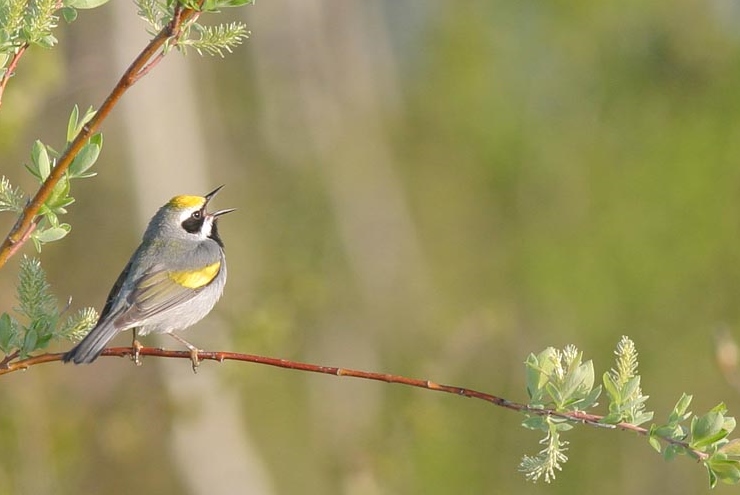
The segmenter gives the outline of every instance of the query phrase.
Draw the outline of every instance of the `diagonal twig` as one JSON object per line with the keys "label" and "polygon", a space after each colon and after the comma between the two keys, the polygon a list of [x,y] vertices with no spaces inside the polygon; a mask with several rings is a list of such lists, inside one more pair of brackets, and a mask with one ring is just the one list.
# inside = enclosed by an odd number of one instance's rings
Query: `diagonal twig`
{"label": "diagonal twig", "polygon": [[158,63],[162,59],[161,52],[167,43],[181,35],[183,25],[198,16],[201,13],[178,4],[172,19],[147,45],[128,68],[93,117],[81,130],[60,156],[50,174],[26,206],[0,247],[0,269],[27,239],[37,214],[52,192],[55,186],[63,176],[75,157],[90,138],[96,132],[126,91]]}
{"label": "diagonal twig", "polygon": [[7,67],[6,71],[0,79],[0,107],[2,104],[2,97],[4,93],[6,87],[9,81],[14,74],[17,66],[21,58],[29,47],[29,43],[23,43],[16,51]]}

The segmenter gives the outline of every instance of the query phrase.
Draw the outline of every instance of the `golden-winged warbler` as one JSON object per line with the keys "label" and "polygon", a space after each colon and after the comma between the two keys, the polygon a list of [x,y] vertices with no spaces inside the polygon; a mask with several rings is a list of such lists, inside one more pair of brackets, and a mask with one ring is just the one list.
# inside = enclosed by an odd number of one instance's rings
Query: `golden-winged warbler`
{"label": "golden-winged warbler", "polygon": [[108,342],[120,332],[130,329],[134,330],[134,353],[138,364],[138,344],[136,334],[167,333],[189,348],[194,370],[198,363],[198,348],[172,332],[187,328],[204,318],[212,309],[224,290],[227,274],[223,245],[218,233],[217,224],[218,217],[235,210],[226,208],[209,214],[206,210],[208,203],[221,190],[221,186],[204,196],[176,195],[156,212],[146,229],[141,243],[116,281],[108,296],[97,324],[77,345],[63,356],[63,362],[90,363],[101,354]]}

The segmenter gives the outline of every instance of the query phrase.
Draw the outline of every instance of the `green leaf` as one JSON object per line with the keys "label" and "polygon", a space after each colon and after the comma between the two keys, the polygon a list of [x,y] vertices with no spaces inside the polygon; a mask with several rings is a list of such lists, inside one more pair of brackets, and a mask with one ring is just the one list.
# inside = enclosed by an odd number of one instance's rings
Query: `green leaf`
{"label": "green leaf", "polygon": [[737,484],[740,480],[740,462],[736,460],[720,459],[714,459],[714,458],[707,461],[707,468],[716,475],[717,478],[721,481],[728,484]]}
{"label": "green leaf", "polygon": [[551,380],[544,387],[545,392],[552,398],[553,402],[555,402],[555,406],[556,410],[560,410],[564,402],[565,402],[560,390]]}
{"label": "green leaf", "polygon": [[669,444],[666,448],[664,452],[664,459],[668,461],[673,460],[676,456],[684,451],[684,449],[674,444]]}
{"label": "green leaf", "polygon": [[[201,8],[198,4],[197,0],[178,0],[180,4],[187,8],[195,10],[199,10]],[[207,1],[203,3],[203,7],[204,11],[207,7],[212,7],[212,0],[209,2]]]}
{"label": "green leaf", "polygon": [[65,1],[65,5],[76,8],[81,9],[90,9],[98,7],[108,2],[110,0],[70,0],[66,2]]}
{"label": "green leaf", "polygon": [[700,417],[693,417],[691,424],[692,446],[697,447],[708,444],[707,441],[712,438],[714,438],[721,429],[724,422],[724,416],[719,412],[710,412]]}
{"label": "green leaf", "polygon": [[711,412],[715,412],[723,414],[727,412],[727,406],[722,402],[719,403],[719,404],[713,407],[710,411]]}
{"label": "green leaf", "polygon": [[737,438],[730,441],[718,450],[720,452],[728,456],[740,457],[740,439]]}
{"label": "green leaf", "polygon": [[557,431],[567,431],[572,430],[574,426],[572,424],[565,422],[561,422],[563,423],[557,423],[553,424],[553,429]]}
{"label": "green leaf", "polygon": [[720,430],[720,431],[706,437],[698,441],[691,442],[691,446],[696,449],[700,450],[707,446],[712,445],[727,437],[729,433],[725,430]]}
{"label": "green leaf", "polygon": [[580,398],[588,394],[592,390],[594,379],[594,373],[593,362],[590,360],[569,370],[565,383],[563,394],[567,400],[575,397]]}
{"label": "green leaf", "polygon": [[623,418],[621,413],[617,412],[615,412],[607,415],[603,418],[601,419],[600,423],[609,424],[616,424],[621,422]]}
{"label": "green leaf", "polygon": [[659,453],[663,452],[662,451],[662,446],[660,441],[655,437],[651,435],[648,439],[649,444]]}
{"label": "green leaf", "polygon": [[686,436],[686,432],[682,426],[678,424],[674,424],[672,425],[664,425],[654,428],[655,435],[663,438],[677,440],[683,440]]}
{"label": "green leaf", "polygon": [[577,405],[581,410],[585,410],[589,408],[597,405],[597,401],[601,394],[602,390],[602,386],[598,386],[590,391],[588,395]]}
{"label": "green leaf", "polygon": [[51,163],[46,146],[39,140],[36,140],[33,145],[32,150],[32,162],[37,172],[35,175],[43,181],[49,176],[51,168]]}
{"label": "green leaf", "polygon": [[537,402],[542,401],[542,389],[548,381],[548,377],[546,373],[544,373],[540,366],[540,359],[533,354],[530,354],[525,362],[526,370],[526,374],[527,390],[530,400]]}
{"label": "green leaf", "polygon": [[602,381],[606,391],[609,397],[612,401],[617,402],[621,401],[621,396],[618,385],[615,382],[610,372],[604,372]]}
{"label": "green leaf", "polygon": [[79,113],[79,107],[75,104],[73,108],[68,121],[67,132],[66,140],[67,144],[71,143],[74,139],[77,133],[77,129]]}
{"label": "green leaf", "polygon": [[622,388],[622,397],[631,397],[637,394],[639,390],[640,382],[640,375],[634,376],[627,381]]}
{"label": "green leaf", "polygon": [[[202,6],[203,11],[216,11],[221,8],[233,7],[237,7],[255,3],[254,0],[205,0],[203,7]],[[182,2],[185,4],[187,0]]]}
{"label": "green leaf", "polygon": [[548,423],[546,421],[544,417],[538,416],[530,416],[523,421],[522,424],[523,427],[533,430],[539,430],[548,431],[549,427]]}
{"label": "green leaf", "polygon": [[16,322],[7,313],[3,313],[0,317],[0,350],[7,355],[16,347],[17,332],[18,326]]}
{"label": "green leaf", "polygon": [[652,420],[654,416],[654,412],[642,412],[634,418],[633,419],[633,424],[636,425],[640,425],[647,422]]}
{"label": "green leaf", "polygon": [[56,241],[61,239],[67,235],[70,231],[72,227],[68,224],[64,223],[56,227],[52,227],[48,229],[44,230],[40,232],[34,232],[33,238],[42,243],[48,243]]}
{"label": "green leaf", "polygon": [[[82,130],[84,126],[92,120],[96,113],[92,106],[88,107],[88,108],[82,117],[79,117],[79,108],[75,105],[68,120],[67,135],[67,144],[72,142]],[[94,141],[96,144],[101,145],[103,141]],[[93,136],[92,140],[96,136]]]}
{"label": "green leaf", "polygon": [[38,338],[37,331],[33,328],[28,328],[26,332],[22,347],[20,348],[21,353],[21,357],[25,357],[31,352],[36,349],[36,345]]}
{"label": "green leaf", "polygon": [[669,423],[676,423],[684,420],[688,418],[691,413],[686,413],[687,410],[693,398],[693,395],[688,395],[684,393],[677,403],[669,417]]}
{"label": "green leaf", "polygon": [[46,348],[51,340],[53,336],[53,332],[49,331],[43,335],[38,337],[36,344],[36,347],[32,350],[42,350]]}
{"label": "green leaf", "polygon": [[[65,207],[70,205],[74,203],[75,199],[70,197],[66,197],[68,198],[59,199],[57,203],[51,211],[52,214],[57,215],[66,214],[67,212]],[[58,220],[56,223],[58,224]]]}
{"label": "green leaf", "polygon": [[44,48],[53,48],[58,42],[57,38],[51,34],[42,37],[36,41],[36,44]]}
{"label": "green leaf", "polygon": [[81,131],[83,126],[88,123],[93,119],[97,112],[92,106],[89,106],[85,113],[80,120],[77,127],[77,131],[75,135]]}
{"label": "green leaf", "polygon": [[92,167],[98,158],[102,144],[102,136],[99,132],[91,138],[88,143],[84,145],[73,161],[68,170],[71,177],[76,178],[82,177],[85,172],[91,167]]}
{"label": "green leaf", "polygon": [[709,485],[712,489],[716,487],[717,481],[717,476],[713,469],[707,464],[705,464],[705,466],[708,472],[709,478]]}
{"label": "green leaf", "polygon": [[71,7],[62,7],[61,12],[62,16],[67,23],[71,23],[75,21],[77,17],[77,10]]}
{"label": "green leaf", "polygon": [[[57,208],[62,208],[70,204],[69,197],[70,187],[71,187],[69,178],[65,174],[55,185],[48,199],[46,200],[45,205],[52,212]],[[54,223],[54,220],[50,218],[50,222]]]}
{"label": "green leaf", "polygon": [[735,429],[736,425],[736,421],[734,417],[727,416],[729,417],[725,417],[722,427],[725,430],[729,433],[733,431]]}
{"label": "green leaf", "polygon": [[39,172],[33,163],[32,165],[24,164],[25,168],[35,177],[40,181],[38,182],[43,182],[43,180],[40,175]]}

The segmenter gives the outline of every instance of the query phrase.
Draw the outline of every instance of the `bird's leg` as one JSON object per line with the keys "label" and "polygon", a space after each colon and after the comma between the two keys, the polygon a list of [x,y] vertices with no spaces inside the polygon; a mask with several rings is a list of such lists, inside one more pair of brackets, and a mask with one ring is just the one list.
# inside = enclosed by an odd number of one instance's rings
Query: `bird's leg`
{"label": "bird's leg", "polygon": [[197,368],[200,364],[200,360],[198,354],[200,351],[197,347],[187,341],[174,333],[170,333],[168,334],[177,340],[187,347],[190,351],[190,357],[192,365],[193,372],[197,374]]}
{"label": "bird's leg", "polygon": [[140,351],[143,347],[141,343],[137,339],[137,328],[132,328],[132,359],[137,366],[141,366]]}

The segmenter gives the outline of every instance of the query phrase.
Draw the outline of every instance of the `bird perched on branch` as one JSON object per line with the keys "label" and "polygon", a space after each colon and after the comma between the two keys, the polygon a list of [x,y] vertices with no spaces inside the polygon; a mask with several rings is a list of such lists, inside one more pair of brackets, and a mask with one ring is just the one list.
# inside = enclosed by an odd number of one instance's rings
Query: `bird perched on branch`
{"label": "bird perched on branch", "polygon": [[141,346],[135,337],[152,333],[166,333],[182,343],[190,350],[194,372],[199,363],[198,348],[173,332],[195,325],[209,313],[222,294],[227,275],[223,244],[218,232],[217,223],[219,217],[235,209],[226,209],[208,213],[206,209],[213,197],[221,190],[222,186],[203,196],[177,195],[159,209],[150,221],[139,246],[114,284],[96,326],[72,349],[63,356],[63,362],[92,363],[102,352],[108,343],[120,332],[130,329],[134,330],[134,358],[138,365],[138,350]]}

